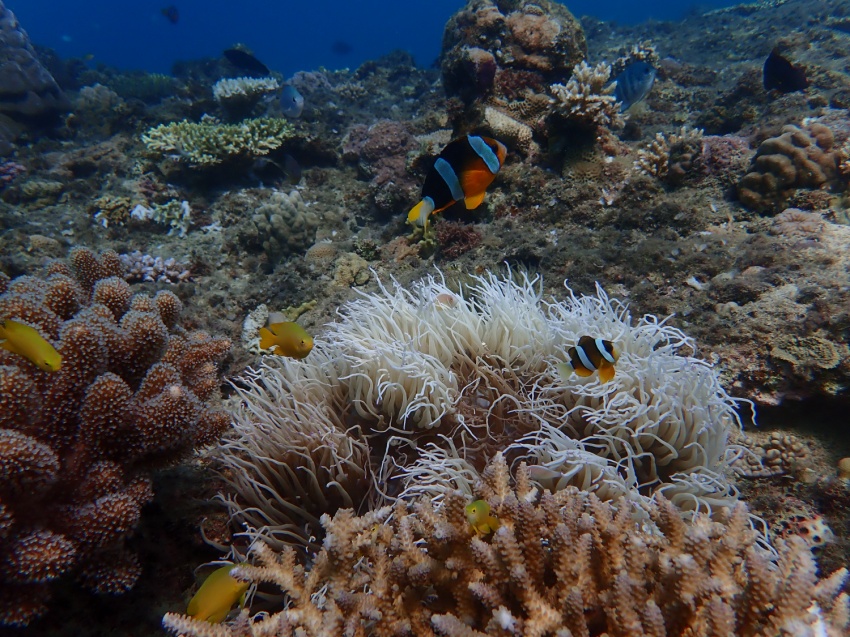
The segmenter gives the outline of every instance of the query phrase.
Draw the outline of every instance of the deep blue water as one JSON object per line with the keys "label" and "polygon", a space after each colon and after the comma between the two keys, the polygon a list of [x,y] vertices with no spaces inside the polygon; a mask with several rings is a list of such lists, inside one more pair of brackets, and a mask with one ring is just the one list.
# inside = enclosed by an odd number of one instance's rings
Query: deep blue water
{"label": "deep blue water", "polygon": [[[178,24],[171,24],[160,12],[171,0],[4,0],[7,7],[14,11],[34,42],[54,49],[63,57],[93,55],[93,64],[100,62],[127,69],[169,72],[173,61],[219,55],[222,50],[238,42],[248,45],[268,66],[288,76],[301,69],[353,67],[397,48],[411,51],[420,67],[429,65],[439,54],[443,27],[449,16],[465,3],[460,0],[304,0],[297,2],[278,0],[173,0],[179,12]],[[609,0],[603,3],[588,0],[566,3],[575,15],[587,15],[628,23],[652,18],[664,20],[679,18],[696,5],[673,0],[638,3],[633,0]],[[733,4],[728,1],[711,0],[698,2],[700,10]],[[335,41],[347,42],[353,49],[342,56],[331,49]]]}

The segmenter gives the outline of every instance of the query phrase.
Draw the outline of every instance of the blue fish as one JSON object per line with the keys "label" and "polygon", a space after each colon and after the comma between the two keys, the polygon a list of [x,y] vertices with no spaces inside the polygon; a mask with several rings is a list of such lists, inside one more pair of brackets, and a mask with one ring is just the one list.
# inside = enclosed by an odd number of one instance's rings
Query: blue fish
{"label": "blue fish", "polygon": [[280,101],[283,114],[288,118],[298,118],[302,113],[304,105],[304,99],[294,86],[288,84],[284,86],[280,96]]}
{"label": "blue fish", "polygon": [[635,104],[644,99],[649,93],[654,83],[657,70],[644,61],[637,61],[630,64],[615,78],[616,86],[614,94],[616,98],[621,104],[620,112],[625,112]]}

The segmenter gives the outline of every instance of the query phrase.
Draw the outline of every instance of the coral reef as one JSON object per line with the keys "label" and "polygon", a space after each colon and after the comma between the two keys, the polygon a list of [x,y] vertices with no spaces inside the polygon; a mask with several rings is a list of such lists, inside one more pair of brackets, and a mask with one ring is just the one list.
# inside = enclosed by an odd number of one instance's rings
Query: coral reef
{"label": "coral reef", "polygon": [[154,257],[148,254],[144,254],[140,251],[135,251],[131,253],[119,255],[124,269],[124,278],[129,282],[151,282],[175,284],[192,280],[193,275],[190,264],[179,262],[172,257],[165,259],[161,257]]}
{"label": "coral reef", "polygon": [[192,223],[192,213],[188,201],[182,201],[172,200],[162,204],[154,204],[150,207],[138,204],[129,213],[130,218],[140,222],[146,222],[150,221],[160,225],[167,226],[169,235],[176,235],[180,237],[185,237]]}
{"label": "coral reef", "polygon": [[194,448],[213,444],[228,425],[228,416],[214,408],[220,383],[215,366],[229,351],[230,341],[200,332],[186,333],[178,325],[182,304],[171,292],[160,292],[154,297],[134,293],[124,280],[122,263],[115,252],[103,252],[99,258],[85,248],[72,251],[69,265],[59,261],[50,266],[47,279],[24,276],[8,281],[0,298],[0,318],[21,321],[37,329],[62,355],[61,370],[46,373],[22,357],[0,349],[0,508],[2,515],[0,545],[0,624],[24,626],[47,610],[51,594],[50,584],[61,577],[73,577],[92,592],[116,594],[131,590],[143,567],[124,542],[138,524],[142,506],[152,498],[150,470],[188,455]]}
{"label": "coral reef", "polygon": [[254,107],[266,96],[279,91],[281,87],[278,81],[273,78],[260,78],[239,77],[222,79],[214,84],[212,90],[214,98],[232,118],[239,119],[249,114]]}
{"label": "coral reef", "polygon": [[[503,449],[513,458],[524,455],[536,465],[534,476],[553,489],[574,485],[612,497],[627,494],[639,501],[659,490],[684,511],[710,511],[734,505],[735,492],[721,475],[727,461],[727,437],[738,421],[733,404],[707,363],[683,354],[690,341],[682,333],[649,316],[633,325],[625,309],[599,291],[596,297],[571,297],[561,302],[543,302],[535,281],[518,275],[513,279],[491,275],[469,278],[458,289],[429,276],[409,292],[398,285],[363,294],[340,310],[341,321],[330,325],[305,360],[270,358],[235,385],[241,399],[234,410],[234,430],[219,454],[232,489],[224,498],[248,537],[262,537],[279,545],[319,536],[318,516],[355,503],[377,502],[403,491],[406,497],[424,493],[439,500],[449,483],[467,492],[488,458]],[[614,341],[620,354],[615,380],[604,384],[593,378],[561,378],[554,366],[567,360],[567,350],[586,332]],[[330,503],[308,493],[334,475],[334,500]],[[293,455],[292,440],[298,440],[299,454]]]}
{"label": "coral reef", "polygon": [[638,150],[638,156],[634,163],[635,169],[644,174],[675,185],[681,184],[689,174],[693,174],[697,169],[703,150],[703,130],[681,127],[678,131],[667,135],[659,132],[647,147]]}
{"label": "coral reef", "polygon": [[783,127],[781,135],[766,140],[760,145],[753,160],[753,169],[742,178],[738,187],[738,197],[743,205],[763,213],[774,214],[782,210],[795,190],[800,188],[817,189],[833,186],[838,176],[839,152],[834,147],[834,137],[832,131],[822,124],[814,123],[804,128],[790,125]]}
{"label": "coral reef", "polygon": [[265,155],[278,148],[294,135],[292,127],[285,119],[267,118],[247,120],[238,124],[226,124],[207,122],[196,123],[185,121],[159,125],[148,130],[141,138],[145,145],[152,152],[193,167],[205,168],[228,162],[251,159]]}
{"label": "coral reef", "polygon": [[583,60],[573,68],[571,77],[566,84],[553,84],[550,88],[556,100],[553,115],[556,119],[555,128],[562,126],[562,122],[591,132],[596,136],[605,134],[612,129],[622,127],[624,122],[620,112],[620,105],[614,96],[615,84],[608,84],[611,77],[611,66],[603,62],[592,67]]}
{"label": "coral reef", "polygon": [[[21,27],[13,13],[0,1],[0,120],[10,119],[25,124],[52,124],[56,116],[68,110],[70,106],[69,101],[52,76],[41,63],[26,33]],[[14,131],[14,126],[5,125],[5,121],[0,121],[0,152],[5,154],[10,148],[10,143],[15,139],[1,133]]]}
{"label": "coral reef", "polygon": [[288,193],[274,192],[266,202],[259,206],[249,218],[245,219],[235,226],[227,229],[227,236],[243,248],[253,252],[260,251],[266,255],[272,264],[289,255],[304,253],[315,241],[318,220],[316,215],[309,211],[301,195],[296,189]]}
{"label": "coral reef", "polygon": [[702,515],[687,523],[664,497],[648,505],[652,526],[636,524],[626,501],[614,506],[570,488],[553,495],[534,487],[525,464],[520,466],[512,489],[505,461],[499,454],[485,470],[473,496],[486,500],[498,522],[498,529],[484,536],[474,530],[463,510],[470,498],[451,492],[437,511],[427,499],[380,509],[356,518],[349,509],[322,519],[327,531],[323,547],[307,569],[299,564],[293,548],[276,555],[261,542],[254,547],[258,566],[243,565],[232,571],[236,578],[278,586],[287,596],[286,608],[251,622],[245,610],[233,624],[213,630],[204,622],[169,612],[162,623],[176,634],[198,637],[365,635],[408,635],[458,637],[481,637],[485,635],[583,635],[587,636],[686,635],[765,637],[781,634],[841,636],[850,624],[847,593],[839,592],[848,574],[844,568],[820,580],[809,548],[796,538],[781,544],[776,557],[757,546],[743,503],[716,522]]}

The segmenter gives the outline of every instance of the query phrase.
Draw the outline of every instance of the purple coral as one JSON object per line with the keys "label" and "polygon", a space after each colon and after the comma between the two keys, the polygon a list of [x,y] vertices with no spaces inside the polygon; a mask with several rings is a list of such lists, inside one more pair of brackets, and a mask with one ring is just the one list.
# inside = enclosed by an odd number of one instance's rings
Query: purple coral
{"label": "purple coral", "polygon": [[191,265],[179,262],[173,258],[164,259],[135,251],[131,253],[120,255],[121,261],[125,267],[124,279],[131,282],[157,282],[174,284],[186,281],[192,280]]}
{"label": "purple coral", "polygon": [[3,188],[12,182],[18,176],[26,172],[26,168],[22,165],[13,161],[7,161],[0,163],[0,188]]}

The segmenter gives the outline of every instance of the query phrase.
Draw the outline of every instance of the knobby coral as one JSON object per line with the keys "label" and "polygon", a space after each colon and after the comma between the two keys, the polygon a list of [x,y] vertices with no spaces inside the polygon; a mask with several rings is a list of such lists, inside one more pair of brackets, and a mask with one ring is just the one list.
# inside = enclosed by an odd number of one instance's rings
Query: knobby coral
{"label": "knobby coral", "polygon": [[125,547],[125,540],[137,525],[142,506],[153,497],[149,469],[184,456],[194,448],[214,443],[230,422],[226,414],[213,408],[220,382],[216,365],[230,349],[229,341],[199,332],[187,333],[178,326],[182,302],[171,292],[160,292],[154,297],[134,293],[122,277],[122,263],[115,252],[104,252],[99,259],[88,249],[77,249],[71,253],[71,266],[59,261],[50,266],[47,279],[25,276],[9,281],[0,299],[0,320],[13,319],[37,329],[63,356],[60,370],[46,373],[21,356],[0,349],[0,625],[26,625],[48,609],[51,581],[71,575],[93,592],[117,594],[132,588],[141,570],[137,557]]}
{"label": "knobby coral", "polygon": [[[504,279],[490,273],[454,288],[431,276],[409,290],[381,285],[378,293],[364,294],[340,309],[341,320],[327,327],[310,356],[301,360],[274,358],[249,373],[236,387],[241,399],[234,412],[234,431],[219,453],[233,491],[225,496],[235,521],[247,526],[246,536],[266,538],[278,548],[290,542],[309,544],[321,534],[317,518],[342,506],[378,504],[403,493],[406,498],[424,494],[438,501],[448,489],[469,491],[488,458],[503,450],[513,459],[526,455],[535,466],[534,478],[552,490],[574,485],[610,498],[629,493],[639,501],[661,488],[683,511],[708,510],[732,506],[737,495],[722,475],[728,459],[727,436],[737,422],[733,402],[720,386],[714,369],[685,353],[691,343],[684,334],[649,315],[633,324],[626,309],[599,290],[596,295],[544,302],[536,281],[522,276]],[[567,351],[585,333],[613,341],[621,354],[613,382],[601,383],[598,378],[560,377],[555,365],[568,359]],[[330,481],[332,494],[315,495]]]}
{"label": "knobby coral", "polygon": [[620,104],[614,95],[616,85],[608,82],[611,76],[611,66],[604,62],[592,67],[584,61],[574,67],[570,80],[565,84],[553,84],[551,88],[552,94],[556,98],[555,113],[569,122],[602,131],[624,126],[624,121],[620,114]]}
{"label": "knobby coral", "polygon": [[214,626],[179,614],[167,613],[163,624],[173,632],[193,637],[319,637],[324,635],[450,637],[582,635],[586,637],[703,636],[772,637],[779,634],[842,636],[850,618],[847,593],[839,593],[848,572],[844,568],[819,581],[811,551],[797,539],[780,544],[777,556],[759,549],[748,523],[746,507],[740,503],[719,522],[701,515],[686,523],[663,496],[647,506],[652,523],[636,524],[627,503],[610,504],[574,489],[542,494],[532,483],[525,465],[520,466],[512,489],[505,460],[497,454],[476,486],[475,495],[488,502],[500,528],[483,536],[469,524],[463,508],[470,499],[451,492],[438,510],[428,499],[379,509],[357,518],[348,509],[322,519],[327,531],[324,545],[308,569],[299,564],[294,549],[288,548],[278,555],[261,542],[254,547],[259,566],[244,565],[231,572],[238,578],[277,586],[287,595],[284,609],[251,622],[247,610],[230,626]]}

